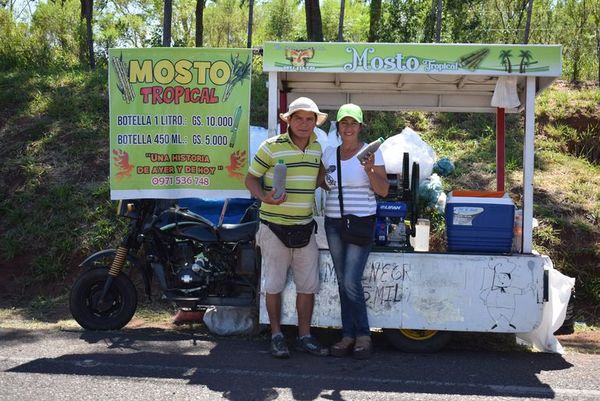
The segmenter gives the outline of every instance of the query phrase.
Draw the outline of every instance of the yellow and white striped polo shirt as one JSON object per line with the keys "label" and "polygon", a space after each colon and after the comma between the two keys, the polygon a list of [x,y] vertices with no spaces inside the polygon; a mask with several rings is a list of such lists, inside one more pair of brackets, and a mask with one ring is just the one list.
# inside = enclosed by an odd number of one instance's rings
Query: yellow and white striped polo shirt
{"label": "yellow and white striped polo shirt", "polygon": [[309,143],[304,151],[298,148],[292,141],[288,132],[269,138],[261,144],[249,168],[249,173],[257,177],[264,177],[263,186],[266,191],[272,190],[272,186],[274,167],[279,160],[283,160],[287,167],[286,189],[287,201],[279,205],[273,205],[262,203],[260,209],[260,218],[273,223],[287,225],[308,223],[312,220],[316,183],[322,152],[321,146],[317,141],[317,136],[313,133],[309,139]]}

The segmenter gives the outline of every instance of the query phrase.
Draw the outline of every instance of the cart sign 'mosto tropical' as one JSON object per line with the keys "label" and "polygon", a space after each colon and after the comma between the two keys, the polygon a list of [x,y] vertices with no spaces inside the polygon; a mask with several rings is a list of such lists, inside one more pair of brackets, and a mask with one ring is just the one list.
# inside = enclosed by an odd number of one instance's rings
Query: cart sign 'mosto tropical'
{"label": "cart sign 'mosto tropical'", "polygon": [[266,42],[264,49],[263,67],[265,71],[373,73],[408,73],[490,75],[514,75],[559,76],[561,72],[561,47],[557,45],[444,44],[393,44],[371,43],[298,43]]}
{"label": "cart sign 'mosto tropical'", "polygon": [[248,195],[243,182],[248,165],[248,146],[251,52],[247,49],[211,49],[154,48],[150,49],[109,49],[110,138],[110,179],[112,199],[201,197],[206,198],[221,198]]}

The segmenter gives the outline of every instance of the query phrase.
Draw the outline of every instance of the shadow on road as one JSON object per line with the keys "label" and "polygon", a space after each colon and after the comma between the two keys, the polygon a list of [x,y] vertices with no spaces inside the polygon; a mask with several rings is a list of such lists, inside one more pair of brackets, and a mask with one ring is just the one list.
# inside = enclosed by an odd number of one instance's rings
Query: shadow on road
{"label": "shadow on road", "polygon": [[377,335],[374,340],[376,350],[371,360],[360,361],[349,358],[315,357],[295,352],[290,360],[275,360],[267,353],[267,336],[227,338],[192,332],[174,332],[154,329],[125,331],[77,333],[80,338],[73,340],[80,350],[82,341],[90,347],[89,353],[68,353],[55,358],[40,358],[12,368],[10,372],[134,378],[179,379],[190,385],[190,396],[194,394],[194,386],[204,386],[230,400],[274,400],[283,392],[290,392],[295,400],[313,400],[320,397],[332,400],[343,400],[343,391],[430,394],[460,394],[478,396],[552,397],[553,391],[549,386],[539,381],[536,375],[543,371],[564,370],[573,366],[560,355],[519,351],[490,351],[452,348],[435,354],[406,354],[392,349]]}

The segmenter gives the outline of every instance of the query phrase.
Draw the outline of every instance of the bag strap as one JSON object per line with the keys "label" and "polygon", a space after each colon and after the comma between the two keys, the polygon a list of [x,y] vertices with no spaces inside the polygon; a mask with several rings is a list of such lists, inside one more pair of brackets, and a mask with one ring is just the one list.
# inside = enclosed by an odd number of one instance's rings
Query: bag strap
{"label": "bag strap", "polygon": [[337,172],[338,194],[338,198],[340,206],[340,215],[342,216],[344,215],[343,208],[343,197],[342,188],[341,167],[341,156],[340,147],[342,146],[338,146],[336,151],[337,159],[336,161],[337,165]]}

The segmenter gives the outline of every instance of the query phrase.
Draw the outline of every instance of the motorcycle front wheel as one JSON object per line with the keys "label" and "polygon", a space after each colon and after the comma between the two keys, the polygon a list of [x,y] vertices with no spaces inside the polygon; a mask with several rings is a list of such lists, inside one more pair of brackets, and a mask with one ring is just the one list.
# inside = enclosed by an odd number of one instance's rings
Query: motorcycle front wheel
{"label": "motorcycle front wheel", "polygon": [[137,307],[137,292],[130,279],[122,273],[115,277],[102,303],[99,300],[108,276],[107,270],[96,268],[82,273],[75,282],[70,293],[70,310],[73,317],[82,328],[89,330],[117,330],[126,325],[132,319]]}

